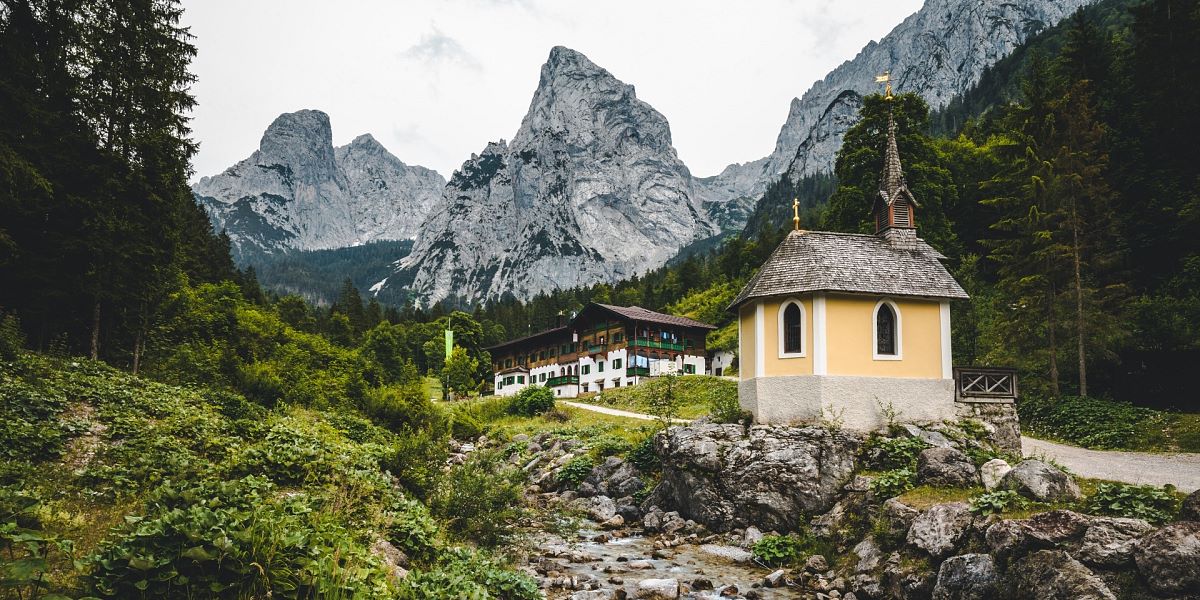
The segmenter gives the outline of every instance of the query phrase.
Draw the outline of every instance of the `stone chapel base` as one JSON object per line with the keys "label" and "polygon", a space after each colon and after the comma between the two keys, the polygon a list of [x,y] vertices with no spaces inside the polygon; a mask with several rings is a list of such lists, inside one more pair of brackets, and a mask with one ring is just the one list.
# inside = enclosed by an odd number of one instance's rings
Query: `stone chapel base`
{"label": "stone chapel base", "polygon": [[958,420],[953,379],[929,379],[852,376],[805,375],[762,377],[741,381],[739,385],[739,402],[742,409],[752,413],[757,424],[794,424],[824,421],[838,423],[846,429],[868,431],[883,429],[887,424],[886,410],[894,411],[894,421],[904,423],[926,423]]}

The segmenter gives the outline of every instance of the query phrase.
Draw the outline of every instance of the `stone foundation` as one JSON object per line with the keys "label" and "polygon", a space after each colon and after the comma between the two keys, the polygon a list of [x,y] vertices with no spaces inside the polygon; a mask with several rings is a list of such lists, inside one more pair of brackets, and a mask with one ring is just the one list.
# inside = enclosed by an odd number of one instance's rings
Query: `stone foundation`
{"label": "stone foundation", "polygon": [[955,407],[958,419],[973,419],[982,422],[988,429],[990,442],[1005,450],[1020,456],[1022,451],[1020,427],[1015,402],[1011,401],[990,401],[970,399],[955,401]]}
{"label": "stone foundation", "polygon": [[752,413],[757,424],[796,424],[822,421],[835,422],[850,430],[867,431],[879,430],[886,426],[888,419],[885,413],[889,410],[894,412],[894,421],[905,423],[925,423],[951,421],[958,419],[954,398],[954,381],[949,379],[892,378],[851,376],[775,376],[749,379],[739,382],[739,401],[742,408]]}

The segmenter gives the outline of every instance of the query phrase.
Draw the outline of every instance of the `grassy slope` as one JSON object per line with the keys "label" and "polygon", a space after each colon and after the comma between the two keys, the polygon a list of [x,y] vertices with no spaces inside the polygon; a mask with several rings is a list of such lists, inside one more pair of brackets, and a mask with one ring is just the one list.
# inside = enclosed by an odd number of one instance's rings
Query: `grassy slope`
{"label": "grassy slope", "polygon": [[1103,399],[1069,397],[1054,399],[1031,397],[1022,400],[1018,405],[1023,431],[1037,437],[1095,449],[1164,452],[1200,452],[1200,414],[1166,412]]}
{"label": "grassy slope", "polygon": [[[674,391],[680,403],[677,417],[691,419],[706,415],[713,411],[714,405],[721,402],[737,403],[737,382],[705,375],[689,375],[676,378],[674,384]],[[660,396],[665,392],[666,379],[649,379],[636,386],[606,389],[598,395],[587,398],[581,398],[581,401],[642,413],[651,413],[651,403],[653,398]]]}
{"label": "grassy slope", "polygon": [[[0,452],[0,525],[9,522],[42,537],[73,540],[75,559],[110,550],[139,526],[136,520],[161,514],[165,489],[265,478],[265,497],[254,497],[253,510],[239,517],[246,533],[217,523],[236,543],[232,551],[253,558],[265,553],[273,557],[268,576],[311,583],[314,597],[393,597],[401,591],[370,548],[383,537],[414,556],[427,555],[426,567],[436,570],[433,546],[442,547],[446,542],[421,505],[407,498],[383,470],[400,439],[350,411],[324,411],[284,406],[268,411],[234,394],[200,388],[176,387],[146,381],[91,361],[63,361],[28,354],[15,363],[0,363],[0,432],[7,442]],[[48,590],[71,594],[98,593],[84,575],[96,573],[98,562],[86,562],[78,569],[66,552],[51,551],[46,578]],[[187,545],[215,543],[203,526]],[[114,576],[140,575],[121,558]],[[162,539],[165,547],[181,545],[161,532],[137,543]],[[190,503],[199,510],[215,501],[199,493]],[[289,545],[299,544],[300,557],[288,564]],[[157,548],[157,559],[171,558],[170,549]],[[189,563],[175,555],[176,567]],[[11,566],[0,561],[0,574]]]}

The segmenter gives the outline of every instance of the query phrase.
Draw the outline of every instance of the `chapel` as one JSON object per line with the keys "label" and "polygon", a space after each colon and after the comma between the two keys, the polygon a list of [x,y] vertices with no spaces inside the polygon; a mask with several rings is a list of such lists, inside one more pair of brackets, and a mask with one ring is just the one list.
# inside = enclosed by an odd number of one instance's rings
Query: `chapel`
{"label": "chapel", "polygon": [[849,429],[872,430],[883,427],[890,418],[900,422],[932,422],[955,419],[955,393],[952,362],[950,301],[969,297],[941,262],[946,258],[916,235],[916,218],[920,205],[906,184],[897,145],[895,121],[890,113],[878,194],[871,209],[876,231],[873,235],[802,230],[795,212],[794,227],[728,308],[737,314],[739,342],[739,400],[743,409],[752,413],[757,423],[791,423],[829,420]]}

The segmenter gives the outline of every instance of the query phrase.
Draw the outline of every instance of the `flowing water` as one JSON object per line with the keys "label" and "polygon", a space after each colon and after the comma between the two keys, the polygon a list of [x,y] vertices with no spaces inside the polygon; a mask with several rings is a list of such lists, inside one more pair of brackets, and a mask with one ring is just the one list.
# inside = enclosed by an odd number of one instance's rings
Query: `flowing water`
{"label": "flowing water", "polygon": [[[676,579],[688,589],[695,580],[705,579],[712,583],[713,590],[693,590],[683,598],[717,598],[725,586],[736,585],[742,595],[773,570],[750,562],[738,562],[720,554],[735,555],[742,553],[741,549],[729,546],[683,544],[668,548],[658,547],[653,540],[637,535],[610,538],[595,531],[581,531],[578,541],[566,543],[562,538],[548,537],[539,544],[545,567],[558,572],[559,577],[572,576],[582,580],[593,578],[600,584],[600,589],[625,589],[632,599],[638,582],[645,579]],[[766,599],[802,598],[799,588],[759,588],[760,597]],[[549,590],[549,598],[570,598],[572,591],[559,588]]]}

